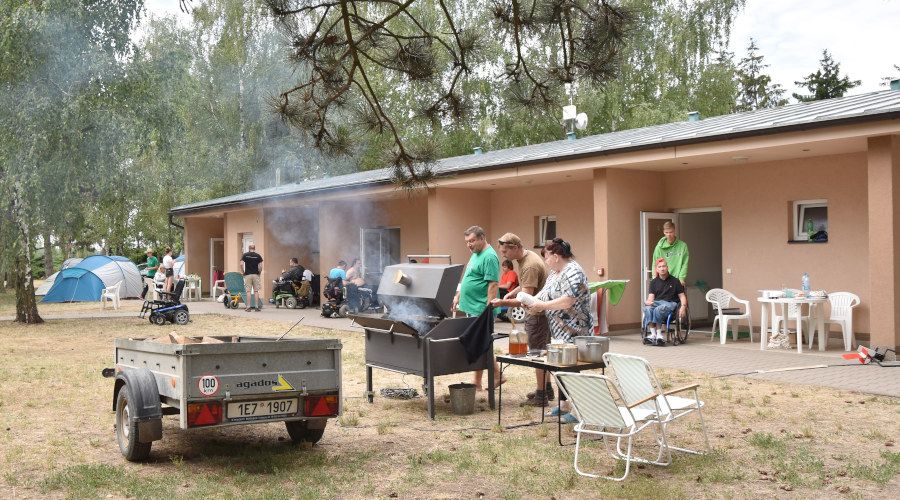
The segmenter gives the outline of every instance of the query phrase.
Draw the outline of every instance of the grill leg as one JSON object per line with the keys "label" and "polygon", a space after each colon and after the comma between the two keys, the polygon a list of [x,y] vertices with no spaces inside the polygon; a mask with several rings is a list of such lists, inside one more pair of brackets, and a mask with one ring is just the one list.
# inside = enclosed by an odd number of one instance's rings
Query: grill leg
{"label": "grill leg", "polygon": [[434,381],[434,377],[429,374],[426,378],[428,397],[428,410],[430,419],[433,420],[435,419]]}
{"label": "grill leg", "polygon": [[488,371],[488,396],[489,406],[491,410],[495,409],[495,378],[494,362],[493,353],[491,352],[488,357],[489,359],[487,373]]}
{"label": "grill leg", "polygon": [[373,403],[374,394],[373,393],[373,367],[366,365],[366,378],[367,398],[369,403]]}

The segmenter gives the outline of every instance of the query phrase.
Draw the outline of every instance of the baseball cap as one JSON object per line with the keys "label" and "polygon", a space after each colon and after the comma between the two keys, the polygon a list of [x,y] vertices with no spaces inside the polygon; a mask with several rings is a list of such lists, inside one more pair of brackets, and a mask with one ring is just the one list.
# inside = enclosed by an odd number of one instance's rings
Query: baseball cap
{"label": "baseball cap", "polygon": [[520,238],[516,235],[512,233],[506,233],[498,240],[498,244],[503,245],[522,246],[522,242]]}

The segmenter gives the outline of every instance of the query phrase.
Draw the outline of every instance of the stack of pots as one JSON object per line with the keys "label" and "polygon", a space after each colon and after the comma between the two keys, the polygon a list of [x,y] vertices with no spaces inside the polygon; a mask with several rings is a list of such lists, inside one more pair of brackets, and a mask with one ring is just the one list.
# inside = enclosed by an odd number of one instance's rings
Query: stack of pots
{"label": "stack of pots", "polygon": [[603,354],[609,351],[609,338],[600,336],[578,336],[574,338],[577,351],[577,360],[580,362],[601,362]]}
{"label": "stack of pots", "polygon": [[577,364],[578,359],[577,355],[578,351],[576,346],[571,344],[547,344],[547,363],[562,366],[572,366]]}

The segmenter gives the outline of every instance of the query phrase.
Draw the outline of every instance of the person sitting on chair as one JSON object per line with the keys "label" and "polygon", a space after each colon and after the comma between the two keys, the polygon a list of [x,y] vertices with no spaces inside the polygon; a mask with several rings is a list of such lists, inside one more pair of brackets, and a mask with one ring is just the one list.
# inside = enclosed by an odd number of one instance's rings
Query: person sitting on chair
{"label": "person sitting on chair", "polygon": [[[678,308],[678,317],[683,318],[686,312],[687,300],[684,288],[679,279],[669,274],[668,266],[666,260],[660,257],[655,261],[656,277],[650,281],[649,292],[643,308],[644,320],[648,333],[644,340],[645,344],[660,346],[666,346],[666,323],[668,316]],[[680,300],[680,308],[677,307]]]}
{"label": "person sitting on chair", "polygon": [[281,280],[290,283],[299,282],[303,279],[303,275],[305,271],[303,267],[299,265],[299,260],[295,257],[290,259],[289,264],[290,268],[286,271],[282,270]]}
{"label": "person sitting on chair", "polygon": [[354,258],[350,266],[347,270],[344,282],[347,292],[348,306],[353,313],[359,312],[360,305],[359,292],[358,288],[365,285],[365,280],[362,275],[360,259]]}

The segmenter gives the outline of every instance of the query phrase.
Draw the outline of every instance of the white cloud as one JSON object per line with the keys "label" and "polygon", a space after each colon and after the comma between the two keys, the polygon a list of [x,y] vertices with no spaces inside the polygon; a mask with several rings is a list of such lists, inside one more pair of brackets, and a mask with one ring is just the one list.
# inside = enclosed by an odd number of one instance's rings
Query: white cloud
{"label": "white cloud", "polygon": [[737,17],[733,28],[730,50],[734,52],[736,61],[745,56],[750,37],[756,39],[765,63],[769,64],[768,72],[776,83],[780,83],[789,92],[807,93],[793,84],[818,69],[823,49],[827,49],[841,66],[841,74],[863,82],[849,93],[856,94],[886,89],[881,85],[883,76],[898,76],[892,66],[900,63],[900,46],[897,42],[897,28],[900,24],[900,0],[819,0],[815,2],[796,0],[748,0],[744,10]]}

